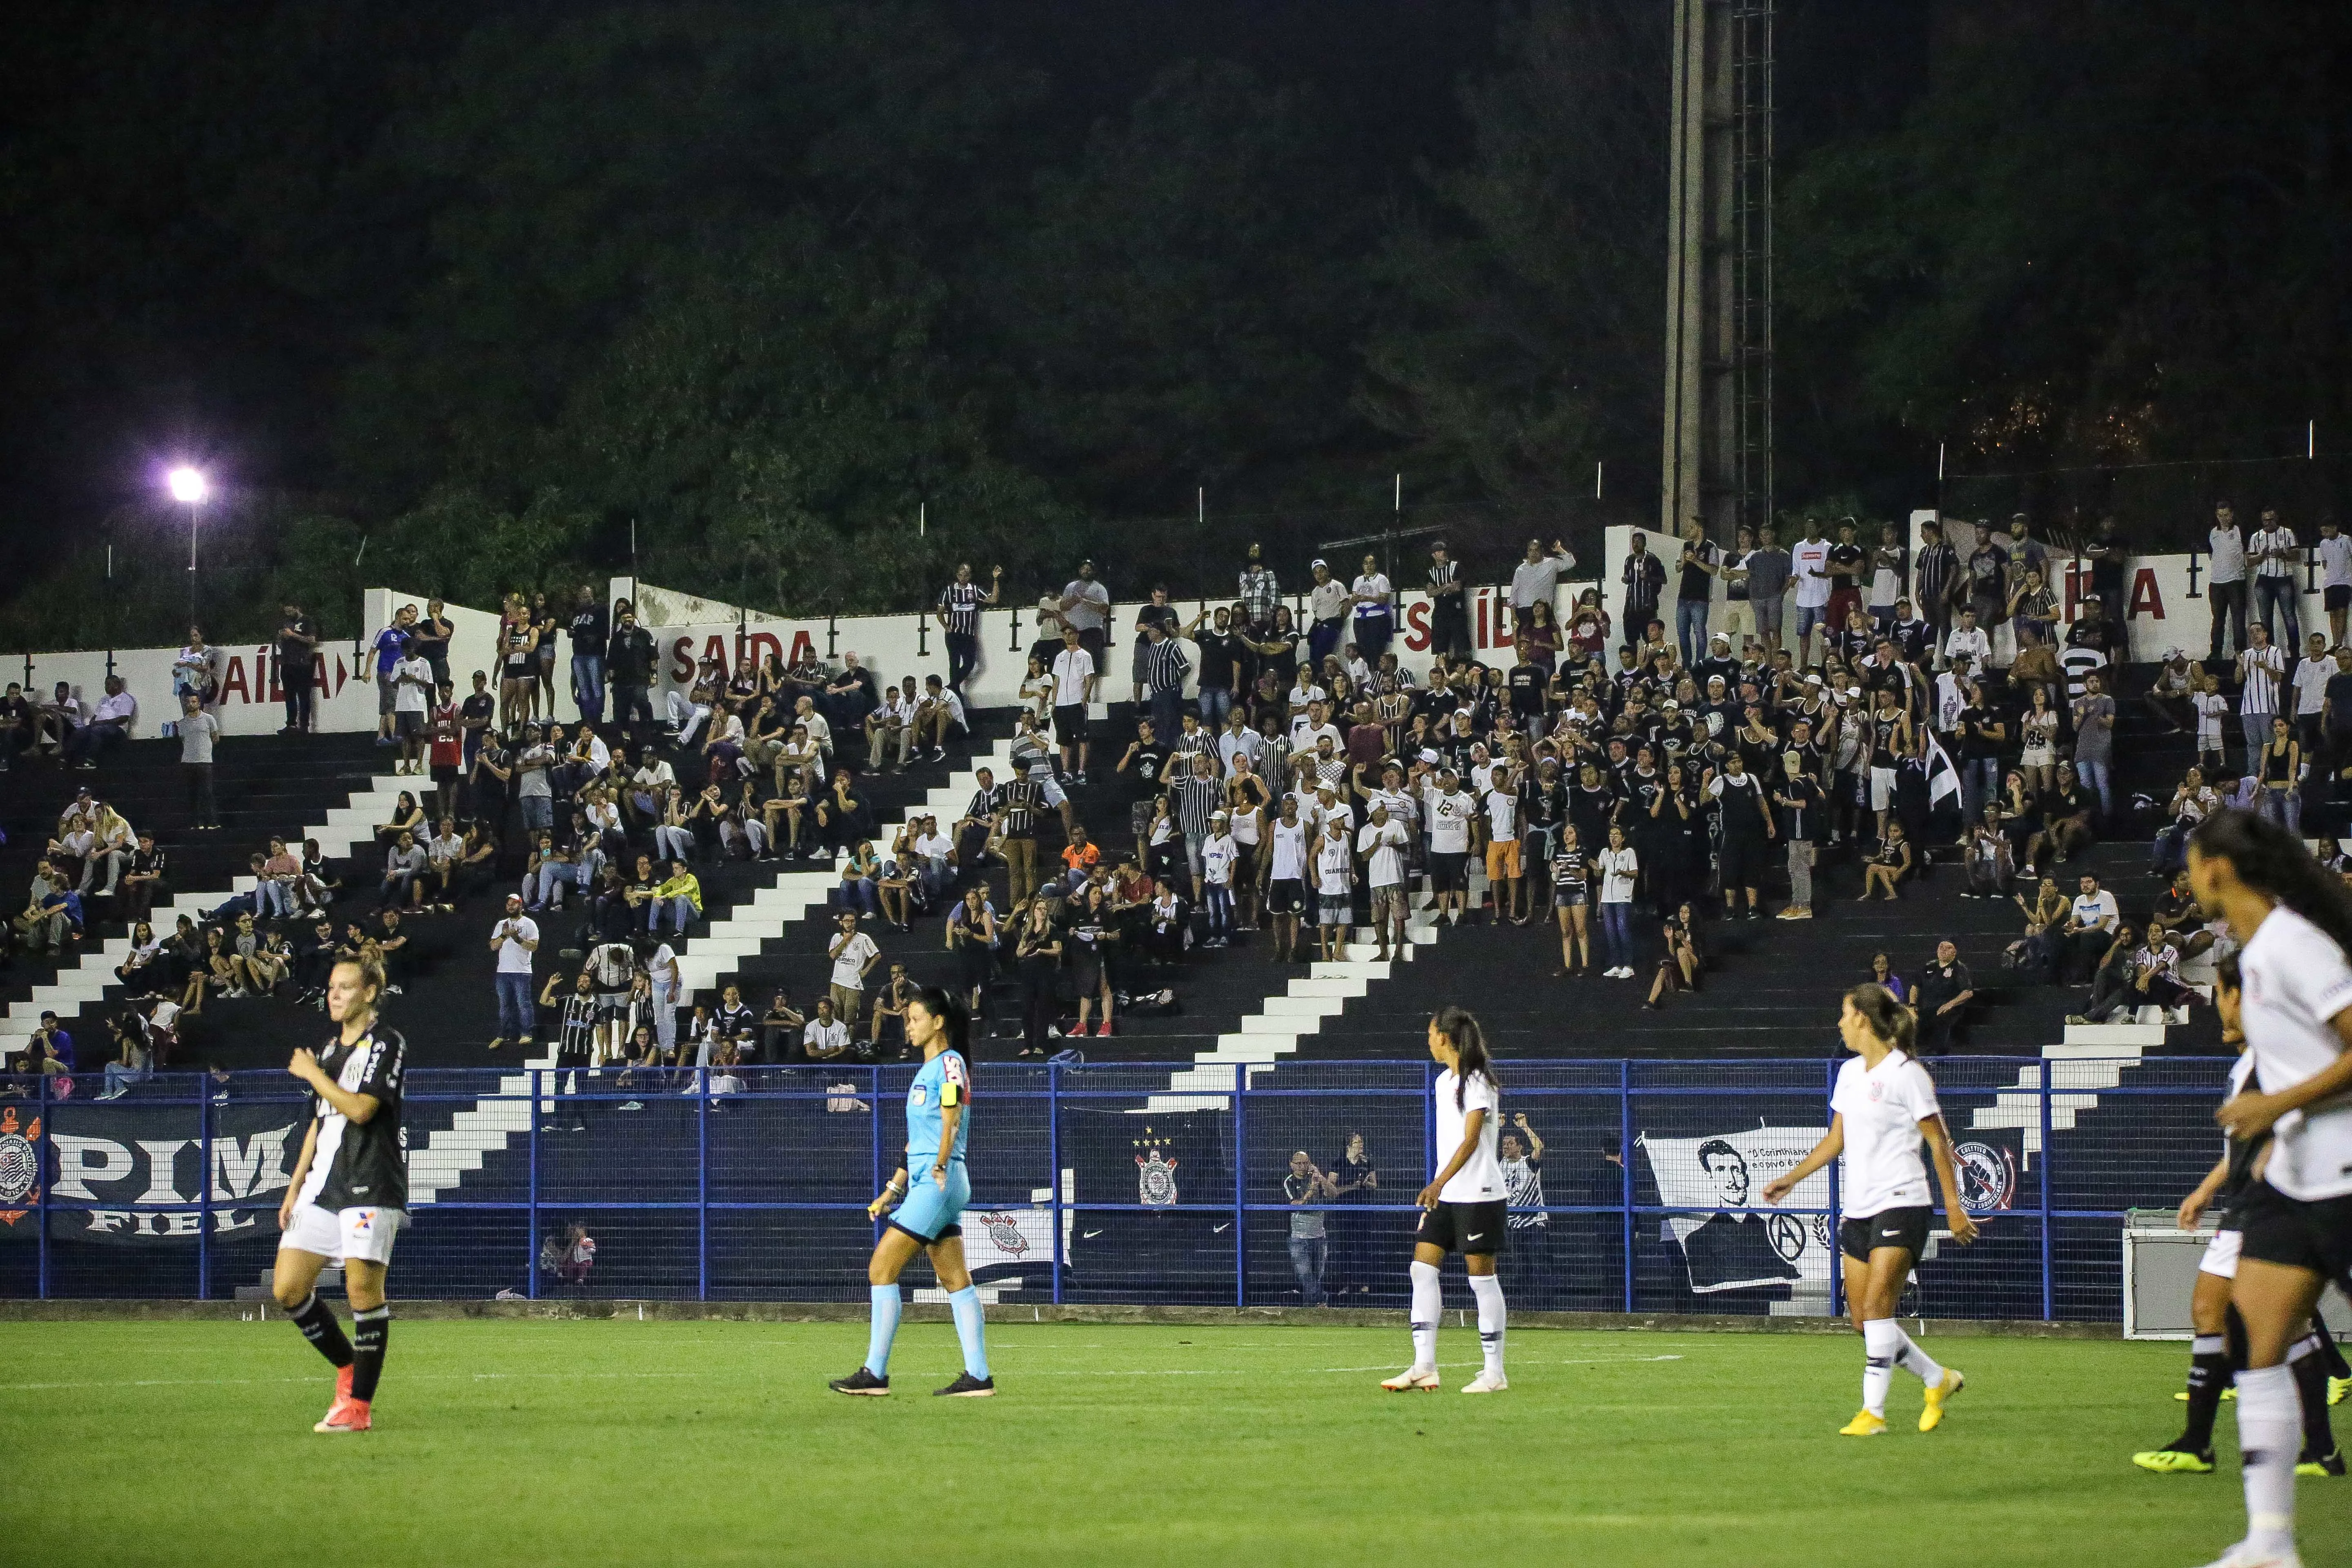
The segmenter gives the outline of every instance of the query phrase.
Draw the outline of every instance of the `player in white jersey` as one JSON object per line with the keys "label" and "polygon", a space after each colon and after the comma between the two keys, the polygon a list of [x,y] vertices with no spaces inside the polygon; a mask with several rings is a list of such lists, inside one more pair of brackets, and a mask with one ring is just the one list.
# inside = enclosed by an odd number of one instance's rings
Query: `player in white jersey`
{"label": "player in white jersey", "polygon": [[2254,1066],[2252,1085],[2215,1112],[2224,1130],[2243,1142],[2271,1137],[2234,1211],[2243,1239],[2231,1298],[2246,1328],[2246,1358],[2237,1378],[2239,1431],[2248,1521],[2247,1533],[2213,1568],[2296,1568],[2294,1496],[2299,1398],[2287,1354],[2328,1279],[2352,1283],[2352,893],[2284,828],[2241,810],[2211,813],[2191,837],[2189,861],[2191,888],[2203,910],[2219,912],[2241,943],[2242,1022]]}
{"label": "player in white jersey", "polygon": [[[2264,1141],[2244,1142],[2225,1135],[2222,1155],[2195,1190],[2180,1204],[2176,1222],[2183,1231],[2193,1231],[2209,1207],[2220,1205],[2218,1226],[2200,1261],[2191,1300],[2192,1358],[2185,1392],[2175,1396],[2189,1405],[2184,1431],[2171,1446],[2133,1455],[2135,1466],[2158,1474],[2210,1473],[2215,1465],[2211,1436],[2219,1405],[2231,1379],[2233,1359],[2243,1359],[2243,1330],[2229,1302],[2243,1240],[2231,1207],[2244,1187]],[[2331,1382],[2327,1369],[2335,1348],[2316,1316],[2290,1355],[2305,1426],[2298,1475],[2343,1475],[2345,1462],[2336,1447],[2327,1413]],[[2245,1090],[2252,1076],[2253,1058],[2246,1050],[2241,1018],[2241,973],[2234,956],[2218,965],[2213,996],[2226,1042],[2240,1052],[2228,1076],[2224,1103]]]}
{"label": "player in white jersey", "polygon": [[1435,1146],[1450,1157],[1416,1199],[1422,1210],[1410,1271],[1412,1365],[1381,1386],[1390,1391],[1438,1390],[1440,1381],[1435,1353],[1438,1323],[1442,1313],[1441,1267],[1448,1251],[1461,1251],[1477,1305],[1483,1369],[1461,1392],[1482,1394],[1508,1389],[1504,1368],[1505,1299],[1495,1264],[1507,1231],[1507,1193],[1497,1153],[1500,1093],[1479,1024],[1468,1011],[1449,1005],[1431,1019],[1426,1036],[1431,1056],[1443,1068],[1432,1089]]}
{"label": "player in white jersey", "polygon": [[1839,1071],[1832,1099],[1832,1121],[1827,1134],[1796,1167],[1764,1188],[1765,1201],[1777,1205],[1803,1180],[1840,1155],[1844,1216],[1838,1232],[1851,1318],[1864,1338],[1864,1405],[1840,1435],[1874,1437],[1886,1432],[1885,1400],[1894,1367],[1900,1365],[1927,1385],[1918,1430],[1931,1432],[1942,1422],[1946,1402],[1966,1385],[1961,1373],[1937,1365],[1900,1328],[1894,1316],[1902,1288],[1925,1247],[1933,1212],[1922,1142],[1932,1160],[1952,1239],[1963,1247],[1975,1241],[1979,1228],[1962,1205],[1949,1136],[1929,1073],[1913,1056],[1916,1016],[1884,986],[1866,983],[1845,994],[1839,1025],[1843,1043],[1854,1055]]}

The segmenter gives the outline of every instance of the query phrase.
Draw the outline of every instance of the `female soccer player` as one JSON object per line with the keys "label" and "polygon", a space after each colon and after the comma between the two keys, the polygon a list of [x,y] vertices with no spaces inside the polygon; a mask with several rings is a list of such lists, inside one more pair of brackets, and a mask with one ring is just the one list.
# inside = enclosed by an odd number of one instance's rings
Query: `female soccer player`
{"label": "female soccer player", "polygon": [[[335,1399],[313,1431],[338,1434],[366,1432],[372,1426],[371,1407],[385,1358],[388,1321],[383,1283],[396,1233],[405,1222],[405,1169],[401,1131],[401,1100],[405,1044],[400,1033],[379,1026],[375,1008],[386,980],[377,963],[345,959],[331,969],[325,1003],[339,1031],[320,1053],[297,1048],[288,1068],[312,1090],[313,1116],[278,1215],[283,1237],[275,1263],[273,1295],[308,1340],[339,1370]],[[312,1288],[328,1261],[341,1262],[355,1326],[350,1339]]]}
{"label": "female soccer player", "polygon": [[2213,1568],[2297,1568],[2294,1503],[2298,1396],[2287,1351],[2329,1279],[2352,1283],[2352,891],[2321,867],[2285,828],[2241,810],[2210,815],[2190,837],[2190,886],[2203,910],[2219,911],[2241,943],[2242,1024],[2253,1063],[2253,1083],[2215,1112],[2225,1131],[2243,1142],[2271,1137],[2233,1210],[2243,1239],[2231,1298],[2245,1326],[2248,1354],[2237,1377],[2239,1428],[2249,1531]]}
{"label": "female soccer player", "polygon": [[[2218,1201],[2221,1222],[2200,1261],[2192,1296],[2192,1361],[2184,1398],[2189,1406],[2185,1431],[2171,1446],[2133,1455],[2134,1465],[2155,1473],[2210,1473],[2213,1468],[2211,1435],[2219,1405],[2232,1375],[2231,1294],[2243,1241],[2231,1207],[2242,1190],[2261,1142],[2245,1143],[2225,1136],[2223,1155],[2180,1206],[2176,1221],[2182,1230],[2194,1230],[2201,1215]],[[2298,1475],[2344,1474],[2344,1460],[2336,1450],[2327,1413],[2329,1340],[2316,1315],[2290,1354],[2305,1426]],[[2242,1034],[2241,973],[2234,957],[2219,965],[2213,995],[2225,1039],[2241,1052],[2229,1075],[2224,1102],[2244,1090],[2254,1068]]]}
{"label": "female soccer player", "polygon": [[908,1040],[923,1052],[924,1062],[908,1090],[907,1160],[868,1207],[871,1218],[895,1209],[869,1262],[872,1313],[868,1357],[856,1372],[828,1385],[836,1392],[855,1395],[887,1395],[887,1362],[902,1309],[898,1278],[919,1249],[929,1255],[940,1285],[946,1289],[965,1362],[965,1372],[936,1395],[983,1398],[996,1392],[986,1359],[982,1303],[964,1261],[960,1219],[971,1194],[965,1162],[970,1129],[967,1109],[971,1085],[965,1052],[969,1019],[965,1008],[940,986],[925,986],[908,1002],[905,1020]]}
{"label": "female soccer player", "polygon": [[1804,1179],[1841,1155],[1844,1215],[1838,1233],[1852,1319],[1864,1338],[1864,1406],[1840,1435],[1874,1437],[1886,1432],[1885,1402],[1893,1367],[1900,1364],[1927,1385],[1918,1430],[1931,1432],[1941,1423],[1946,1401],[1966,1385],[1961,1373],[1938,1366],[1901,1330],[1894,1318],[1900,1290],[1926,1245],[1933,1210],[1921,1149],[1923,1137],[1931,1154],[1953,1240],[1964,1247],[1973,1242],[1979,1230],[1961,1203],[1950,1142],[1930,1075],[1912,1056],[1915,1016],[1884,986],[1864,983],[1845,994],[1840,1021],[1841,1037],[1854,1058],[1843,1065],[1832,1093],[1831,1130],[1802,1162],[1764,1189],[1766,1202],[1777,1205]]}
{"label": "female soccer player", "polygon": [[1500,1092],[1477,1020],[1463,1008],[1447,1006],[1432,1018],[1427,1030],[1428,1049],[1442,1068],[1433,1087],[1437,1148],[1452,1152],[1444,1167],[1417,1197],[1421,1209],[1412,1265],[1411,1331],[1414,1354],[1411,1368],[1381,1385],[1391,1392],[1439,1388],[1435,1347],[1442,1304],[1440,1268],[1448,1251],[1463,1252],[1478,1313],[1484,1368],[1461,1392],[1482,1394],[1508,1389],[1503,1363],[1507,1306],[1495,1262],[1506,1241],[1507,1195],[1497,1155]]}

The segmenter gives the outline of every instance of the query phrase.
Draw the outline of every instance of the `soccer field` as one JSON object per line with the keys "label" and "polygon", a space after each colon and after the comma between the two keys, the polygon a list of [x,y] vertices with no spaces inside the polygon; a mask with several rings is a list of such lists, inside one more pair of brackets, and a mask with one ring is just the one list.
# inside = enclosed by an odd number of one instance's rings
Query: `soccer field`
{"label": "soccer field", "polygon": [[[0,1434],[12,1479],[5,1557],[29,1564],[633,1563],[715,1561],[828,1563],[1437,1563],[1458,1560],[1720,1565],[2200,1563],[2238,1536],[2242,1519],[2227,1413],[2222,1465],[2209,1478],[2151,1478],[2126,1458],[2172,1435],[2184,1347],[2109,1342],[1938,1338],[1922,1342],[1971,1379],[1940,1432],[1917,1435],[1918,1383],[1897,1375],[1888,1437],[1863,1442],[1833,1435],[1857,1405],[1861,1345],[1851,1336],[1512,1331],[1509,1393],[1474,1399],[1452,1391],[1475,1371],[1476,1338],[1448,1318],[1445,1393],[1391,1396],[1375,1386],[1409,1352],[1402,1328],[991,1323],[995,1399],[932,1399],[961,1365],[949,1325],[908,1322],[898,1338],[889,1399],[843,1399],[824,1386],[863,1356],[862,1324],[534,1320],[396,1321],[373,1433],[352,1439],[312,1436],[331,1388],[326,1367],[284,1321],[0,1323]],[[2301,1484],[2306,1561],[2352,1563],[2352,1481]]]}

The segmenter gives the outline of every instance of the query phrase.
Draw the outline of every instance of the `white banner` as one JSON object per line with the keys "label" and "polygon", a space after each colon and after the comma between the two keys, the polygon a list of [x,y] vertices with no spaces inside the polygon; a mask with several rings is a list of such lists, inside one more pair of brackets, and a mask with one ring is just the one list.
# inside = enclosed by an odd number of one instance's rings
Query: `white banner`
{"label": "white banner", "polygon": [[[1826,1289],[1836,1253],[1833,1233],[1827,1215],[1738,1211],[1763,1208],[1762,1188],[1799,1164],[1826,1132],[1822,1127],[1761,1127],[1689,1140],[1638,1137],[1664,1206],[1692,1212],[1666,1216],[1664,1230],[1682,1249],[1693,1291],[1699,1294],[1750,1288],[1806,1284]],[[1826,1168],[1801,1181],[1785,1201],[1791,1208],[1827,1208],[1832,1193]]]}

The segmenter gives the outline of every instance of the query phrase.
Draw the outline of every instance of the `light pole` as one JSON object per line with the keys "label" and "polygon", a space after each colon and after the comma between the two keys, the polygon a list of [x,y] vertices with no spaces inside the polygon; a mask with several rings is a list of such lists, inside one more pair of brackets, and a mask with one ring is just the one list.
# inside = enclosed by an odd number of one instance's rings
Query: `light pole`
{"label": "light pole", "polygon": [[171,468],[164,478],[168,490],[173,500],[187,506],[189,514],[190,554],[188,566],[189,625],[196,625],[198,525],[200,510],[209,493],[209,484],[204,473],[192,466],[181,465]]}

